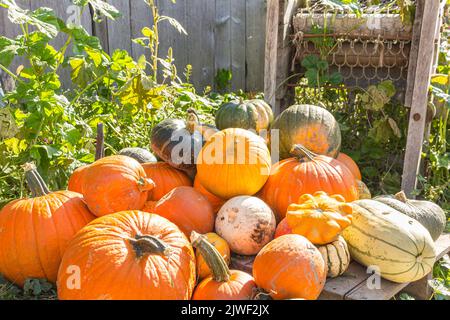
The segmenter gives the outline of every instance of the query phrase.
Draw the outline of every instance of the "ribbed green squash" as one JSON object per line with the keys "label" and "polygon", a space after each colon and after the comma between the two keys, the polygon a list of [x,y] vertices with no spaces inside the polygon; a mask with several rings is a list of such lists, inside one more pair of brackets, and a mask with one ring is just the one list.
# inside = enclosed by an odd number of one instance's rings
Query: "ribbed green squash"
{"label": "ribbed green squash", "polygon": [[268,129],[273,120],[273,113],[271,108],[264,100],[256,99],[251,100],[241,100],[238,102],[232,102],[226,103],[220,107],[215,116],[216,126],[220,131],[228,128],[240,128],[250,130],[255,130],[257,133],[261,130]]}
{"label": "ribbed green squash", "polygon": [[381,202],[410,217],[413,218],[422,224],[430,233],[433,240],[437,240],[444,231],[446,224],[446,216],[444,211],[436,204],[430,201],[412,200],[408,200],[404,192],[400,192],[393,196],[384,196],[376,197],[374,200]]}
{"label": "ribbed green squash", "polygon": [[317,247],[321,254],[328,267],[327,277],[332,278],[338,277],[344,273],[348,268],[350,264],[351,259],[348,247],[346,242],[342,236],[339,236],[338,239],[329,244],[318,246]]}
{"label": "ribbed green squash", "polygon": [[140,163],[156,163],[157,161],[156,157],[149,151],[145,149],[136,147],[134,148],[125,148],[119,151],[118,155],[123,155],[128,156],[135,159],[136,160]]}
{"label": "ribbed green squash", "polygon": [[391,281],[401,283],[416,281],[431,272],[436,258],[434,243],[429,233],[419,222],[380,202],[373,200],[359,200],[352,203],[353,207],[353,218],[352,225],[345,229],[343,233],[353,259],[365,266],[375,266],[379,268],[382,277]]}
{"label": "ribbed green squash", "polygon": [[279,142],[280,159],[285,159],[290,157],[290,151],[294,145],[299,144],[304,146],[309,150],[320,155],[326,155],[335,159],[339,153],[341,145],[341,131],[338,123],[332,114],[324,108],[312,105],[293,105],[281,113],[275,120],[271,126],[270,135],[270,141],[271,145],[277,143],[273,130],[278,130]]}

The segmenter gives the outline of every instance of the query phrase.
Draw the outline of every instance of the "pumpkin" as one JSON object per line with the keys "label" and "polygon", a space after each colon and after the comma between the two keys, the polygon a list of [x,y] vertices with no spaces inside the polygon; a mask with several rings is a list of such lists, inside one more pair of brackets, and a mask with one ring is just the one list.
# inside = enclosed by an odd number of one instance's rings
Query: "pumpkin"
{"label": "pumpkin", "polygon": [[32,193],[32,197],[13,201],[6,205],[0,212],[0,273],[11,282],[23,286],[26,278],[42,278],[54,283],[56,282],[57,274],[63,253],[72,237],[84,226],[95,218],[89,211],[83,200],[82,195],[71,191],[64,191],[50,192],[37,171],[34,165],[28,164],[24,165],[25,172],[25,179]]}
{"label": "pumpkin", "polygon": [[199,180],[196,175],[194,182],[194,188],[204,196],[206,197],[212,206],[215,213],[217,213],[226,201],[213,194],[204,188],[199,181]]}
{"label": "pumpkin", "polygon": [[446,217],[445,213],[441,207],[434,203],[429,201],[415,200],[409,200],[403,191],[402,191],[393,196],[384,196],[376,197],[374,200],[381,202],[406,215],[416,220],[424,226],[429,232],[433,240],[436,241],[444,231],[446,224]]}
{"label": "pumpkin", "polygon": [[90,300],[99,299],[122,300],[186,300],[191,298],[196,281],[195,264],[195,256],[190,242],[180,230],[172,223],[160,216],[139,211],[124,211],[101,217],[95,220],[81,230],[71,242],[65,253],[59,270],[57,286],[59,300]]}
{"label": "pumpkin", "polygon": [[206,237],[194,232],[191,234],[191,241],[193,245],[201,255],[206,263],[212,271],[212,274],[200,282],[196,288],[193,295],[193,300],[250,300],[252,296],[253,292],[256,288],[255,282],[252,276],[244,272],[237,270],[229,270],[228,265],[215,246],[208,241]]}
{"label": "pumpkin", "polygon": [[150,213],[154,213],[155,207],[157,203],[157,201],[147,201],[142,209],[142,211]]}
{"label": "pumpkin", "polygon": [[226,240],[233,252],[243,255],[253,255],[258,253],[264,245],[273,239],[276,226],[276,220],[271,208],[259,198],[248,196],[238,196],[227,201],[222,207],[218,213],[215,222],[215,229],[218,234]]}
{"label": "pumpkin", "polygon": [[158,162],[156,163],[146,163],[142,165],[147,176],[149,178],[155,183],[155,188],[148,193],[148,200],[155,201],[160,199],[169,192],[175,188],[181,186],[192,186],[192,182],[188,176],[182,171],[174,168],[168,164],[164,162]]}
{"label": "pumpkin", "polygon": [[145,149],[141,148],[133,147],[135,148],[125,148],[121,150],[120,150],[118,154],[121,155],[127,156],[133,158],[142,164],[145,163],[156,163],[157,161],[156,157],[149,151]]}
{"label": "pumpkin", "polygon": [[351,261],[350,254],[347,244],[343,237],[339,235],[338,239],[330,243],[324,245],[318,246],[318,248],[324,260],[327,265],[327,277],[334,278],[339,276],[345,273],[349,266]]}
{"label": "pumpkin", "polygon": [[261,189],[267,180],[269,176],[271,164],[271,157],[263,138],[249,131],[242,129],[235,129],[226,129],[215,134],[205,145],[200,152],[197,162],[198,178],[201,185],[205,187],[208,191],[221,198],[226,199],[241,195],[253,195]]}
{"label": "pumpkin", "polygon": [[[285,110],[276,118],[271,127],[270,143],[273,151],[274,145],[279,145],[280,159],[285,159],[291,157],[290,152],[293,145],[298,144],[303,145],[310,150],[315,153],[328,156],[334,158],[338,155],[341,144],[341,132],[338,123],[331,113],[325,109],[314,105],[293,105]],[[277,140],[273,135],[274,130],[278,130]]]}
{"label": "pumpkin", "polygon": [[358,187],[359,199],[371,199],[372,197],[370,190],[365,183],[360,180],[356,180],[357,185]]}
{"label": "pumpkin", "polygon": [[240,101],[229,102],[222,105],[217,112],[215,118],[216,126],[220,131],[229,128],[240,128],[254,131],[257,133],[263,130],[267,130],[273,121],[273,115],[272,108],[263,100],[258,99],[248,100],[244,101],[242,98]]}
{"label": "pumpkin", "polygon": [[373,200],[359,200],[352,203],[353,209],[353,220],[351,225],[343,231],[343,236],[347,243],[352,258],[364,266],[377,266],[382,277],[393,282],[403,283],[416,281],[431,272],[436,258],[434,243],[429,233],[420,223],[387,205]]}
{"label": "pumpkin", "polygon": [[322,256],[318,249],[308,240],[302,236],[294,234],[289,234],[277,238],[266,245],[258,254],[255,259],[253,266],[253,275],[257,285],[268,293],[273,299],[278,300],[297,298],[301,298],[309,300],[313,300],[318,298],[325,284],[327,273],[327,268]]}
{"label": "pumpkin", "polygon": [[[290,233],[298,234],[304,236],[314,244],[321,245],[335,241],[345,228],[351,224],[351,218],[352,209],[351,205],[346,203],[342,196],[338,195],[329,196],[324,192],[317,192],[313,195],[307,194],[301,196],[297,202],[289,206],[286,214],[285,223],[281,224],[281,228]],[[275,235],[279,236],[283,234],[279,229]]]}
{"label": "pumpkin", "polygon": [[[215,233],[211,232],[203,235],[209,243],[210,243],[215,247],[222,257],[227,265],[231,264],[230,263],[230,255],[231,257],[230,249],[227,242],[222,238]],[[197,272],[197,278],[201,280],[212,274],[211,273],[211,270],[205,261],[200,251],[201,250],[196,250]]]}
{"label": "pumpkin", "polygon": [[75,192],[80,193],[82,194],[83,192],[82,188],[84,175],[88,166],[84,165],[75,169],[69,178],[67,190]]}
{"label": "pumpkin", "polygon": [[301,145],[295,145],[291,151],[294,157],[289,159],[286,159],[276,164],[272,168],[271,175],[259,195],[274,211],[278,220],[283,219],[286,214],[286,210],[291,203],[295,203],[302,194],[313,194],[318,191],[323,191],[329,194],[335,194],[342,195],[347,202],[355,201],[359,198],[357,183],[349,169],[340,162],[332,158],[326,156],[314,154]]}
{"label": "pumpkin", "polygon": [[103,158],[95,162],[88,167],[84,176],[82,189],[85,201],[92,213],[99,216],[126,210],[138,210],[142,209],[148,197],[148,191],[151,191],[155,186],[154,182],[146,177],[143,167],[134,159],[126,156],[118,155]]}
{"label": "pumpkin", "polygon": [[167,119],[161,122],[154,127],[151,134],[151,143],[152,149],[158,157],[172,166],[185,172],[193,179],[196,172],[196,166],[195,162],[198,154],[204,143],[208,140],[210,136],[217,132],[216,128],[201,124],[195,110],[189,109],[187,112],[187,120],[175,119]]}
{"label": "pumpkin", "polygon": [[355,161],[349,156],[341,152],[338,156],[337,159],[337,160],[342,162],[352,173],[356,180],[362,180],[362,176],[359,168]]}
{"label": "pumpkin", "polygon": [[188,236],[194,231],[203,234],[214,231],[215,214],[211,205],[206,198],[192,187],[183,187],[185,186],[175,188],[154,204],[153,212],[164,217],[175,224]]}

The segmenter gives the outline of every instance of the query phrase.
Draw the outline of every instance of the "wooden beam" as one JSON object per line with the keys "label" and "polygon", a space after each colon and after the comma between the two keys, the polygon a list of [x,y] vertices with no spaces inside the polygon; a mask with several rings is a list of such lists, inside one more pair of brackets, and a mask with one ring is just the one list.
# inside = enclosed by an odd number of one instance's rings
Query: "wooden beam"
{"label": "wooden beam", "polygon": [[410,116],[407,141],[405,156],[403,173],[402,188],[408,196],[412,197],[412,193],[416,187],[418,173],[424,136],[427,109],[428,91],[432,69],[434,53],[435,32],[437,27],[438,21],[440,0],[427,0],[424,4],[424,12],[422,18],[424,22],[421,27],[420,40],[416,62],[416,69],[411,104]]}

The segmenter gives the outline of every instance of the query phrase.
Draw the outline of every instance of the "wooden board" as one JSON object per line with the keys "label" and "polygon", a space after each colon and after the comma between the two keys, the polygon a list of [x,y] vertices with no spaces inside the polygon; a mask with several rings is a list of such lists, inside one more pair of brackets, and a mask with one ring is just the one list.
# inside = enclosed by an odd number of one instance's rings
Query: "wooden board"
{"label": "wooden board", "polygon": [[108,32],[108,36],[109,50],[111,54],[117,49],[122,49],[131,52],[131,41],[130,2],[131,0],[109,0],[109,3],[118,9],[122,16],[115,21],[107,21]]}

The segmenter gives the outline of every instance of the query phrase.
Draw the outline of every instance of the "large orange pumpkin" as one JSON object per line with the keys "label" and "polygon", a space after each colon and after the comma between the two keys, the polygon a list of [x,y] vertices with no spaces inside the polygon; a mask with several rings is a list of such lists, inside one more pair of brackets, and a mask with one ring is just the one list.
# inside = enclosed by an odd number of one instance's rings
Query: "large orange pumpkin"
{"label": "large orange pumpkin", "polygon": [[148,194],[155,186],[154,182],[150,179],[148,179],[144,170],[138,161],[130,157],[118,155],[103,158],[90,165],[86,170],[83,180],[83,194],[86,202],[89,208],[96,216],[100,216],[126,210],[141,210],[147,200]]}
{"label": "large orange pumpkin", "polygon": [[327,273],[327,267],[319,250],[308,240],[304,237],[299,235],[291,234],[282,236],[272,241],[261,250],[256,257],[253,266],[253,274],[256,284],[273,298],[277,300],[296,298],[301,298],[309,300],[313,300],[318,298],[325,284]]}
{"label": "large orange pumpkin", "polygon": [[83,194],[82,186],[83,188],[83,181],[86,170],[88,166],[84,165],[74,170],[72,174],[69,178],[68,185],[67,189],[71,191]]}
{"label": "large orange pumpkin", "polygon": [[193,231],[191,238],[192,245],[198,250],[212,271],[212,274],[199,283],[194,292],[193,296],[193,300],[250,300],[256,287],[255,281],[252,276],[244,272],[237,270],[229,270],[228,266],[218,250],[203,236]]}
{"label": "large orange pumpkin", "polygon": [[64,191],[50,192],[33,165],[27,163],[25,167],[25,178],[34,198],[16,200],[9,203],[0,211],[0,273],[12,282],[22,286],[27,278],[44,278],[52,282],[56,282],[57,274],[63,253],[72,237],[84,226],[95,218],[89,211],[83,200],[82,195],[71,191]]}
{"label": "large orange pumpkin", "polygon": [[196,175],[196,177],[194,181],[194,185],[193,185],[196,190],[206,197],[212,206],[215,213],[217,213],[226,201],[206,190],[199,181],[199,180]]}
{"label": "large orange pumpkin", "polygon": [[159,162],[155,163],[146,163],[142,165],[147,176],[149,178],[155,183],[155,188],[149,192],[148,196],[148,200],[155,201],[160,200],[162,197],[175,188],[181,186],[192,186],[192,182],[188,176],[182,171],[174,168],[167,163],[163,162]]}
{"label": "large orange pumpkin", "polygon": [[352,173],[357,180],[362,180],[362,178],[360,170],[358,166],[354,160],[349,156],[341,152],[338,156],[337,159],[337,160],[342,162]]}
{"label": "large orange pumpkin", "polygon": [[247,130],[230,128],[219,132],[213,135],[200,152],[197,161],[197,176],[201,184],[210,192],[224,199],[229,199],[236,196],[243,195],[253,195],[259,191],[268,179],[270,173],[271,159],[269,151],[263,138]]}
{"label": "large orange pumpkin", "polygon": [[99,299],[122,300],[183,300],[190,299],[194,288],[196,279],[195,268],[195,256],[191,245],[183,233],[172,223],[160,216],[139,211],[125,211],[98,218],[80,231],[73,240],[65,253],[59,270],[57,286],[59,299],[66,300],[90,300]]}
{"label": "large orange pumpkin", "polygon": [[153,209],[153,213],[155,213],[166,218],[176,224],[188,237],[193,230],[203,234],[214,231],[215,215],[211,205],[206,198],[192,187],[177,187],[168,193],[151,207],[149,206],[149,210]]}
{"label": "large orange pumpkin", "polygon": [[329,194],[341,194],[348,203],[359,198],[358,187],[355,179],[347,167],[335,159],[322,155],[316,155],[300,145],[295,145],[291,152],[295,157],[284,160],[274,165],[270,176],[267,182],[259,194],[260,197],[273,209],[279,220],[285,217],[287,208],[291,203],[295,203],[302,194],[313,194],[318,191],[323,191]]}
{"label": "large orange pumpkin", "polygon": [[[230,249],[228,244],[225,240],[215,233],[212,232],[202,235],[207,238],[205,239],[214,246],[223,258],[226,264],[228,265],[230,264],[231,256]],[[196,250],[197,272],[197,276],[199,280],[201,280],[212,274],[211,273],[211,270],[207,264],[200,251],[201,250]]]}
{"label": "large orange pumpkin", "polygon": [[351,224],[353,211],[351,205],[346,203],[342,196],[338,195],[329,196],[323,192],[317,192],[313,195],[307,194],[301,196],[297,202],[288,206],[286,217],[279,225],[277,229],[276,236],[280,236],[286,233],[292,233],[302,235],[316,245],[324,245],[332,242],[336,240],[345,228]]}

